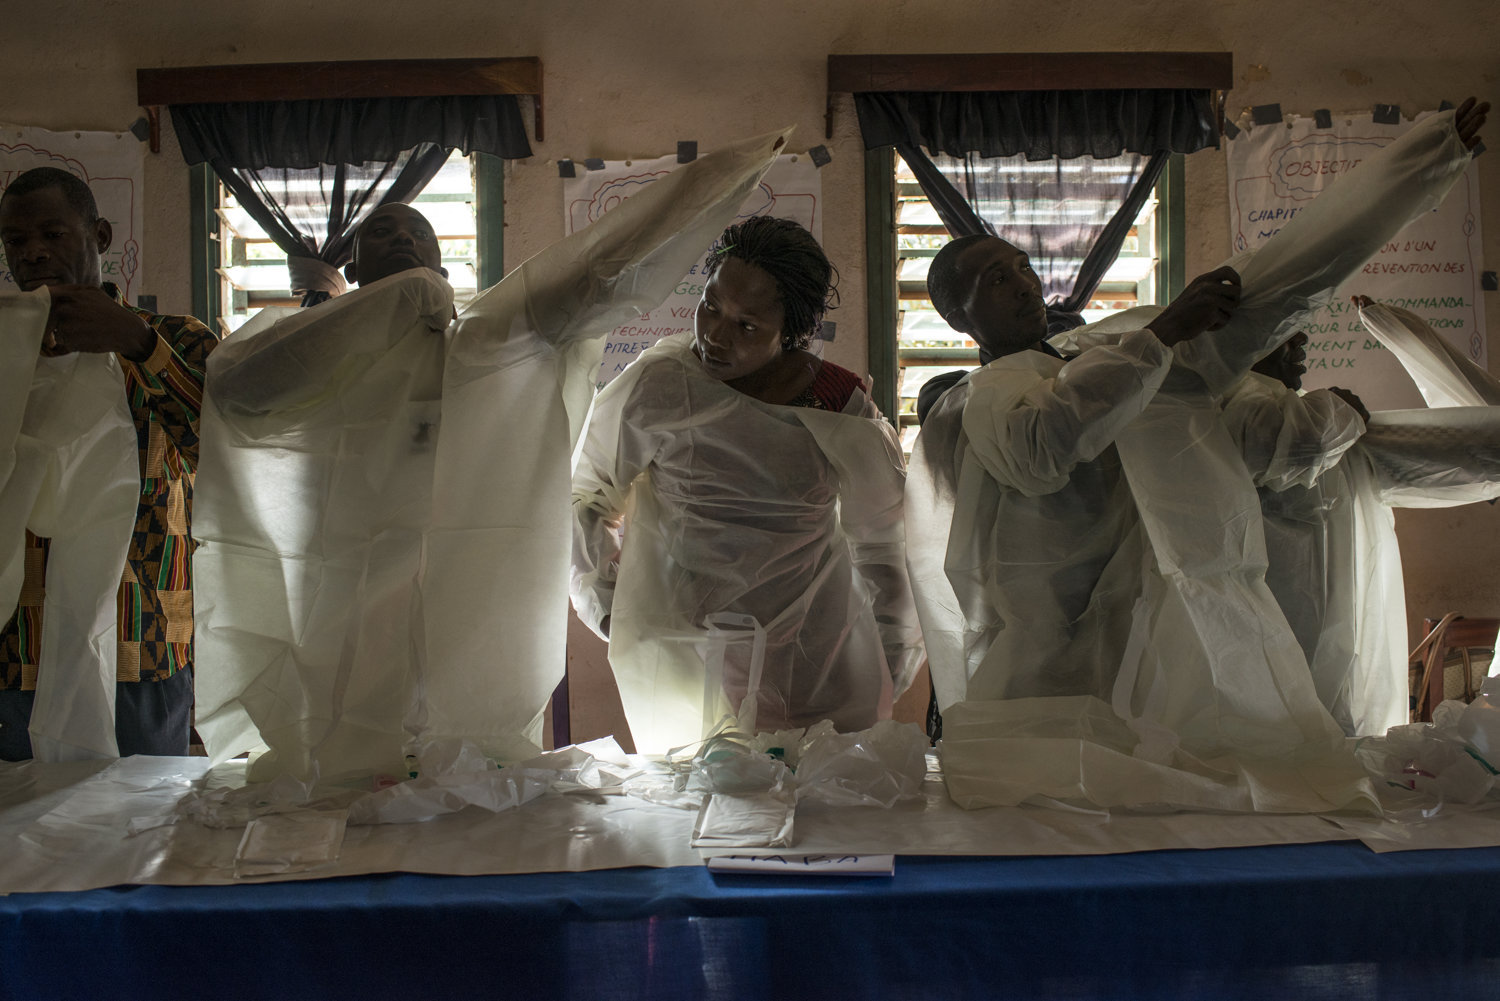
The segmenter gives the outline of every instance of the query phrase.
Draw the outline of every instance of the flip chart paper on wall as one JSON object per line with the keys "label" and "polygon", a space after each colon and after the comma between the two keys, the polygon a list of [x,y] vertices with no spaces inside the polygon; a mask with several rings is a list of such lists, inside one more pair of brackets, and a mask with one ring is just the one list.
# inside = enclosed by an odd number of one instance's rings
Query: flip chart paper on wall
{"label": "flip chart paper on wall", "polygon": [[[1472,164],[1437,210],[1407,226],[1338,290],[1330,303],[1308,315],[1304,327],[1310,339],[1304,389],[1344,386],[1358,393],[1371,410],[1422,407],[1422,397],[1397,360],[1363,326],[1349,296],[1358,294],[1413,311],[1481,368],[1487,364],[1487,348],[1481,287],[1482,242],[1477,168]],[[1258,248],[1325,189],[1372,152],[1387,145],[1414,124],[1382,125],[1367,115],[1333,115],[1331,129],[1319,129],[1312,118],[1289,117],[1285,123],[1248,128],[1227,144],[1230,226],[1234,252]]]}
{"label": "flip chart paper on wall", "polygon": [[[143,143],[128,132],[55,132],[33,127],[0,125],[0,191],[24,171],[44,166],[65,170],[89,183],[102,217],[108,220],[114,232],[112,244],[100,261],[104,279],[117,285],[130,303],[142,288],[141,253],[143,173],[144,163]],[[0,292],[17,290],[8,269],[0,269]]]}
{"label": "flip chart paper on wall", "polygon": [[[602,169],[582,171],[563,181],[565,235],[577,233],[648,184],[681,166],[675,154],[649,160],[607,161]],[[692,329],[694,311],[702,293],[701,262],[689,270],[675,290],[660,306],[635,320],[618,326],[607,337],[597,385],[606,385],[636,357],[661,338]],[[736,215],[737,221],[759,214],[794,220],[806,228],[821,242],[822,200],[819,173],[811,158],[803,153],[780,156]]]}

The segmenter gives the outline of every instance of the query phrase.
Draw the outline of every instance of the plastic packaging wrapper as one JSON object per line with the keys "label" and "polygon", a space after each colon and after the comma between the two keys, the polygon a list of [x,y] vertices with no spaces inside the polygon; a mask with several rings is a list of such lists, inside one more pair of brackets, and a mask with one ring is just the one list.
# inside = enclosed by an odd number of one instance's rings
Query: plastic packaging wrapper
{"label": "plastic packaging wrapper", "polygon": [[1476,406],[1500,405],[1500,382],[1437,334],[1418,316],[1402,308],[1374,303],[1359,308],[1360,318],[1367,330],[1395,355],[1412,378],[1429,407]]}
{"label": "plastic packaging wrapper", "polygon": [[921,798],[921,787],[926,775],[927,737],[918,726],[886,720],[863,732],[839,735],[826,722],[809,729],[796,764],[797,802],[816,802],[834,806],[871,806],[889,809],[897,804]]}
{"label": "plastic packaging wrapper", "polygon": [[[329,782],[303,782],[285,772],[272,781],[236,786],[199,784],[167,815],[135,818],[131,826],[131,835],[184,821],[214,829],[239,828],[271,817],[287,817],[290,826],[300,818],[318,818],[337,814],[353,826],[423,822],[473,806],[494,814],[518,807],[548,793],[623,792],[624,784],[643,769],[631,761],[610,737],[543,753],[527,761],[500,767],[473,744],[450,739],[434,741],[419,748],[413,762],[415,777],[400,781],[379,779],[372,790],[368,779],[341,787]],[[257,857],[257,864],[274,864],[274,860]]]}
{"label": "plastic packaging wrapper", "polygon": [[0,295],[0,610],[7,618],[17,607],[24,576],[25,530],[50,539],[38,680],[30,727],[33,756],[42,762],[117,755],[114,722],[117,642],[117,595],[140,495],[139,451],[119,366],[113,355],[73,353],[48,359],[38,356],[51,303],[47,290]]}
{"label": "plastic packaging wrapper", "polygon": [[708,739],[673,752],[657,769],[648,765],[625,785],[625,792],[650,802],[698,811],[693,843],[695,847],[782,847],[792,844],[796,808],[808,802],[833,807],[859,806],[888,809],[899,803],[922,800],[928,740],[918,726],[885,720],[862,732],[841,733],[826,719],[808,728],[748,733],[729,724]]}
{"label": "plastic packaging wrapper", "polygon": [[469,740],[487,756],[520,761],[537,752],[543,709],[564,671],[571,452],[586,415],[606,331],[662,299],[730,220],[785,140],[774,133],[709,154],[647,188],[594,225],[533,257],[475,300],[450,326],[451,290],[435,274],[419,270],[397,275],[226,342],[211,360],[195,503],[198,727],[216,761],[263,743],[271,750],[256,762],[256,780],[286,771],[305,779],[353,771],[402,774],[406,749],[434,739]]}
{"label": "plastic packaging wrapper", "polygon": [[269,815],[252,820],[247,825],[236,856],[235,876],[241,878],[315,870],[338,859],[346,825],[345,814],[335,811],[323,812],[305,811],[294,814]]}
{"label": "plastic packaging wrapper", "polygon": [[1500,770],[1500,692],[1496,691],[1497,679],[1490,678],[1473,704],[1451,699],[1436,706],[1432,722],[1396,725],[1384,734],[1361,739],[1357,744],[1359,756],[1376,780],[1388,818],[1414,828],[1410,831],[1380,831],[1387,840],[1399,841],[1423,837],[1422,827],[1438,819],[1450,819],[1454,814],[1500,810],[1500,789],[1496,789]]}
{"label": "plastic packaging wrapper", "polygon": [[900,802],[920,800],[926,772],[927,739],[918,727],[886,720],[857,733],[840,733],[826,719],[803,731],[764,732],[750,737],[730,731],[709,740],[693,759],[685,783],[687,790],[700,789],[707,791],[694,830],[693,847],[785,847],[793,844],[796,808],[807,802],[834,806],[870,806],[888,809]]}
{"label": "plastic packaging wrapper", "polygon": [[827,717],[841,730],[862,729],[888,713],[889,699],[908,685],[922,658],[921,638],[906,573],[902,516],[903,463],[894,433],[862,391],[856,391],[843,413],[762,403],[710,377],[692,351],[690,333],[659,341],[599,394],[574,477],[575,552],[572,597],[582,619],[597,631],[609,616],[609,654],[633,738],[642,753],[658,753],[705,738],[725,714],[737,716],[747,730],[803,726]]}
{"label": "plastic packaging wrapper", "polygon": [[695,824],[691,844],[695,848],[760,847],[779,848],[790,846],[793,842],[796,804],[788,790],[780,787],[760,793],[714,793],[705,800]]}
{"label": "plastic packaging wrapper", "polygon": [[[1263,579],[1266,557],[1258,500],[1238,449],[1220,420],[1218,397],[1293,330],[1296,316],[1318,302],[1410,219],[1438,202],[1469,161],[1447,114],[1422,123],[1307,207],[1257,254],[1234,261],[1244,283],[1240,306],[1227,326],[1166,351],[1142,326],[1155,314],[1123,316],[1069,338],[1084,354],[1068,364],[1033,351],[1000,358],[949,391],[930,414],[914,453],[908,504],[913,573],[940,705],[991,699],[1093,698],[1129,727],[1131,759],[1177,768],[1176,761],[1207,761],[1232,779],[1214,808],[1322,810],[1369,802],[1369,786],[1316,695],[1300,648]],[[1013,802],[1032,776],[1039,791],[1054,787],[1050,760],[1098,753],[1073,722],[1079,713],[1062,712],[1026,746],[1005,744],[1013,785],[994,802]],[[1086,769],[1073,797],[1098,805],[1170,803],[1159,776],[1120,772],[1102,785]],[[1261,789],[1258,775],[1288,759],[1320,778],[1309,790],[1290,777],[1287,791]],[[984,774],[982,744],[960,749],[949,783]]]}

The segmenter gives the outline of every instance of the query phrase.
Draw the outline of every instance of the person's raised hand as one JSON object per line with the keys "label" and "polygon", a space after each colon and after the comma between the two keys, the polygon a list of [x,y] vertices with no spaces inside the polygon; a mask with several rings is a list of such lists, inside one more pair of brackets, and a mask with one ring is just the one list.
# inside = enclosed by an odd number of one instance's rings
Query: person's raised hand
{"label": "person's raised hand", "polygon": [[1226,266],[1196,277],[1187,287],[1149,326],[1161,341],[1169,346],[1188,340],[1207,330],[1218,330],[1229,320],[1238,304],[1241,291],[1241,278],[1233,268]]}
{"label": "person's raised hand", "polygon": [[1480,142],[1479,131],[1485,122],[1490,106],[1488,102],[1480,103],[1472,96],[1464,101],[1455,112],[1454,124],[1461,140],[1469,150],[1473,150]]}
{"label": "person's raised hand", "polygon": [[89,285],[61,285],[50,288],[51,306],[41,353],[53,356],[75,352],[94,353],[116,352],[137,362],[149,358],[156,345],[156,332],[137,314],[115,302],[101,287]]}
{"label": "person's raised hand", "polygon": [[1351,391],[1340,387],[1330,387],[1328,391],[1334,395],[1354,409],[1360,416],[1367,427],[1370,419],[1370,413],[1357,395]]}

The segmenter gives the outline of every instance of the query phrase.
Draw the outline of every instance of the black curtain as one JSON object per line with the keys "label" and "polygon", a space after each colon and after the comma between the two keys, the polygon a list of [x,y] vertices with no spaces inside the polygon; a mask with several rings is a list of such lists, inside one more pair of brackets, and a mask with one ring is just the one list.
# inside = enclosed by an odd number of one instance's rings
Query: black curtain
{"label": "black curtain", "polygon": [[[938,192],[945,205],[937,211],[954,236],[977,232],[998,235],[1027,251],[1042,283],[1053,329],[1068,329],[1083,322],[1080,313],[1117,256],[1130,229],[1170,156],[1161,152],[1149,158],[1132,153],[1107,159],[1084,158],[1031,162],[1023,156],[999,158],[931,156],[916,147],[901,148],[902,156],[927,161],[917,176],[932,182],[932,188],[923,183],[924,193]],[[961,201],[967,212],[954,211],[953,200]],[[1053,209],[1039,214],[1033,206],[1045,204]]]}
{"label": "black curtain", "polygon": [[351,258],[354,230],[377,206],[410,200],[433,178],[453,149],[484,152],[511,159],[532,155],[514,95],[438,98],[396,98],[174,105],[170,110],[185,160],[190,164],[207,162],[243,207],[287,255],[291,286],[306,307],[343,292],[346,285],[338,269]]}
{"label": "black curtain", "polygon": [[1127,152],[1150,154],[1160,151],[1186,153],[1217,144],[1217,120],[1210,91],[1150,89],[1001,92],[884,92],[855,94],[862,135],[867,149],[907,143],[952,156],[1006,157],[1024,155],[1030,160],[1116,157]]}
{"label": "black curtain", "polygon": [[[1217,143],[1216,117],[1209,91],[1141,90],[1002,92],[890,92],[854,95],[866,149],[893,144],[914,173],[945,226],[954,237],[979,233],[1001,236],[1030,253],[1049,300],[1049,325],[1054,332],[1082,323],[1080,314],[1114,259],[1172,152],[1191,152]],[[1026,206],[1037,201],[1067,204],[1071,210],[1065,222],[1042,226],[1027,218]]]}

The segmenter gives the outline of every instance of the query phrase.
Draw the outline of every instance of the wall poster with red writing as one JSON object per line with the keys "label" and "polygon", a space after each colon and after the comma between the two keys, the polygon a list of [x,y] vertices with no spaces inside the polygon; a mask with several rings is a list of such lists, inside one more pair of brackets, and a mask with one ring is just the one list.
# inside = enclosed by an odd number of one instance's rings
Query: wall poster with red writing
{"label": "wall poster with red writing", "polygon": [[[1304,389],[1342,386],[1358,393],[1370,409],[1422,408],[1422,398],[1396,359],[1362,328],[1349,296],[1360,294],[1413,311],[1481,367],[1487,364],[1487,342],[1481,285],[1482,242],[1477,167],[1472,164],[1438,209],[1407,226],[1338,290],[1330,304],[1308,315],[1304,327],[1310,338]],[[1331,128],[1318,128],[1314,119],[1290,116],[1281,124],[1250,126],[1226,143],[1231,236],[1234,254],[1261,246],[1324,189],[1336,182],[1371,152],[1390,143],[1415,123],[1378,124],[1368,114],[1332,116]]]}

